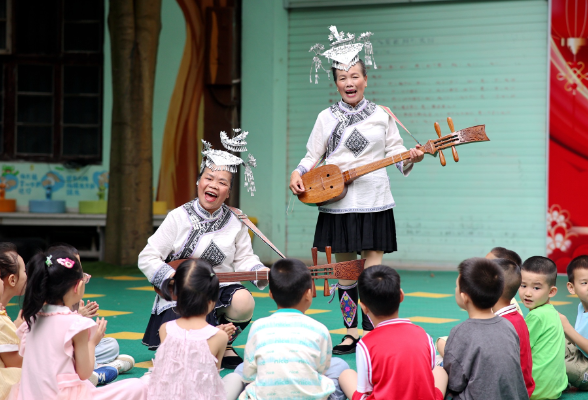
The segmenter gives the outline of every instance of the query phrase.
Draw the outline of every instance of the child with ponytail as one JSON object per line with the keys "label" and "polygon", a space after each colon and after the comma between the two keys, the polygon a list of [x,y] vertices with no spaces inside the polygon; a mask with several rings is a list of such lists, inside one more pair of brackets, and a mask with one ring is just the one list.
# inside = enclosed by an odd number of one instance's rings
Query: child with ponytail
{"label": "child with ponytail", "polygon": [[144,381],[137,379],[124,380],[104,387],[96,388],[87,380],[93,372],[95,347],[104,335],[107,322],[103,319],[92,320],[72,311],[65,305],[77,304],[83,297],[90,275],[84,273],[76,256],[66,247],[52,247],[50,252],[40,253],[34,256],[27,265],[27,282],[22,314],[25,322],[19,328],[17,332],[21,341],[19,352],[23,359],[21,383],[13,387],[8,399],[23,400],[92,400],[142,400],[146,397],[147,389]]}
{"label": "child with ponytail", "polygon": [[169,279],[162,285],[163,297],[167,300],[177,300],[176,311],[181,318],[165,323],[160,328],[159,333],[162,343],[155,354],[154,367],[150,378],[148,400],[186,400],[190,399],[211,400],[225,400],[226,396],[221,379],[218,373],[228,339],[227,329],[210,326],[206,321],[206,315],[213,310],[219,295],[219,281],[210,264],[202,259],[189,259],[180,264],[173,278]]}
{"label": "child with ponytail", "polygon": [[[5,310],[0,304],[0,400],[6,399],[12,387],[19,381],[21,376],[22,358],[18,352],[20,342],[16,332],[18,327],[23,322],[20,316],[13,322],[8,316]],[[25,265],[22,257],[18,255],[16,246],[8,242],[0,242],[0,303],[5,306],[9,303],[14,296],[19,296],[23,293],[26,283]]]}

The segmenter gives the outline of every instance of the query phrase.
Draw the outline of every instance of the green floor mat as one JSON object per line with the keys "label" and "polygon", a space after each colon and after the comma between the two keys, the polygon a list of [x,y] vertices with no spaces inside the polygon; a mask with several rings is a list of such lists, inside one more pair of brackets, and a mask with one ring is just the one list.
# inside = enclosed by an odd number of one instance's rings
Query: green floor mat
{"label": "green floor mat", "polygon": [[[130,354],[135,358],[137,365],[131,372],[121,375],[120,379],[143,376],[155,355],[140,343],[149,318],[154,299],[154,293],[150,284],[136,268],[126,268],[122,270],[104,269],[99,263],[84,263],[85,270],[93,275],[91,282],[86,287],[86,298],[99,302],[101,313],[108,319],[107,335],[114,337],[119,341],[121,353]],[[400,306],[400,317],[408,318],[425,329],[434,338],[447,335],[452,327],[466,319],[468,314],[457,306],[454,300],[456,272],[399,271],[405,296],[404,302]],[[342,318],[339,310],[337,298],[329,305],[327,297],[323,297],[322,281],[317,281],[317,295],[308,314],[327,326],[330,331],[334,345],[340,341],[344,334],[342,328]],[[569,295],[565,285],[567,279],[563,276],[558,276],[558,293],[552,301],[558,311],[566,315],[573,323],[576,317],[578,299]],[[253,292],[256,303],[254,320],[267,316],[276,309],[275,303],[268,297],[267,290],[261,291],[248,284],[248,288]],[[235,341],[236,351],[242,356],[248,330]],[[565,393],[560,399],[588,399],[588,393]],[[10,317],[15,318],[18,312],[18,297],[7,307]],[[341,356],[355,369],[355,355]],[[220,375],[225,375],[228,371],[222,371]]]}

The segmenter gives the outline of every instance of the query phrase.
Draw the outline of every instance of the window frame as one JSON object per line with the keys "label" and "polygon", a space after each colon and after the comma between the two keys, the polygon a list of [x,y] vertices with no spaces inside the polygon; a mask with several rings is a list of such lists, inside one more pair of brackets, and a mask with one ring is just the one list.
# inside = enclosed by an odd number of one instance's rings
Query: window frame
{"label": "window frame", "polygon": [[[41,54],[18,54],[15,46],[16,36],[13,28],[6,39],[10,38],[10,48],[15,50],[11,53],[0,53],[0,71],[3,82],[2,116],[3,134],[3,143],[1,147],[0,160],[7,161],[23,161],[76,164],[80,165],[101,164],[103,159],[103,144],[104,134],[103,130],[104,92],[104,39],[106,27],[106,19],[104,15],[104,0],[100,4],[102,19],[98,21],[100,28],[100,48],[99,52],[81,51],[65,51],[64,31],[65,27],[65,0],[58,0],[60,4],[59,15],[60,24],[56,32],[61,47],[59,53],[51,55]],[[52,135],[53,139],[52,154],[45,154],[17,153],[17,127],[18,65],[53,65],[53,112]],[[80,124],[64,123],[64,103],[66,95],[64,91],[64,69],[69,66],[82,67],[86,66],[97,67],[99,75],[97,99],[98,97],[98,119],[97,124]],[[98,127],[98,144],[97,153],[93,155],[63,155],[63,143],[64,127],[80,125]],[[11,0],[7,0],[8,19],[15,21],[16,13]],[[10,27],[14,28],[15,24],[11,22]],[[81,97],[89,94],[80,93]],[[97,21],[95,20],[80,20],[84,21]]]}
{"label": "window frame", "polygon": [[6,49],[0,49],[0,55],[8,54],[12,54],[12,34],[13,20],[13,16],[12,9],[13,11],[12,2],[14,0],[6,0]]}

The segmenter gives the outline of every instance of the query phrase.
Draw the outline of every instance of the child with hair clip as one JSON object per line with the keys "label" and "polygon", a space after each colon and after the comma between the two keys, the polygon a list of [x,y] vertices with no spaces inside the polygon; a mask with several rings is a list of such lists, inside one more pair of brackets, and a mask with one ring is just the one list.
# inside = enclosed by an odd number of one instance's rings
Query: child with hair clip
{"label": "child with hair clip", "polygon": [[25,265],[23,259],[18,255],[16,246],[12,243],[8,242],[0,242],[0,360],[0,400],[5,400],[10,392],[12,386],[16,384],[20,379],[21,375],[22,359],[18,352],[20,342],[16,333],[17,329],[23,322],[19,316],[13,324],[2,305],[7,305],[14,296],[19,296],[23,293],[26,283]]}
{"label": "child with hair clip", "polygon": [[176,311],[181,317],[163,324],[158,331],[162,342],[156,353],[148,391],[148,400],[182,400],[186,399],[213,400],[225,400],[226,396],[222,381],[218,373],[229,336],[225,330],[214,327],[206,322],[206,316],[213,310],[219,295],[219,281],[210,264],[203,259],[189,259],[180,264],[173,278],[164,281],[161,287],[164,299],[177,301]]}
{"label": "child with hair clip", "polygon": [[[135,363],[134,358],[126,354],[120,354],[117,339],[108,337],[110,338],[102,338],[95,349],[95,358],[94,371],[88,380],[95,386],[107,384],[113,381],[122,373],[128,372],[133,368]],[[88,300],[86,304],[81,299],[78,303],[71,305],[66,303],[72,310],[85,317],[92,318],[98,316],[99,306],[97,302]],[[47,250],[50,254],[54,249],[62,247],[69,251],[76,256],[78,262],[82,265],[78,249],[66,243],[53,244]]]}
{"label": "child with hair clip", "polygon": [[138,379],[130,379],[114,383],[104,387],[96,388],[87,380],[93,372],[95,348],[104,335],[107,322],[103,319],[92,320],[72,311],[67,305],[78,303],[83,297],[90,275],[84,273],[80,264],[75,255],[65,247],[54,247],[50,252],[38,253],[27,264],[27,281],[24,304],[22,312],[25,323],[20,326],[17,333],[21,340],[19,352],[23,359],[21,383],[13,386],[9,398],[19,400],[144,400],[147,392],[146,382]]}

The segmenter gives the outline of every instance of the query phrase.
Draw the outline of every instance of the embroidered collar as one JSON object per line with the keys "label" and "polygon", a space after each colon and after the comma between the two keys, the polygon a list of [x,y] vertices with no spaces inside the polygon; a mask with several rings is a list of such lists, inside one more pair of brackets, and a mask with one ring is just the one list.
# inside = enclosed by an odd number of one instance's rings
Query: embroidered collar
{"label": "embroidered collar", "polygon": [[379,323],[376,327],[377,328],[382,326],[398,324],[405,323],[409,323],[409,324],[413,323],[408,319],[404,318],[394,318],[392,319],[386,320]]}
{"label": "embroidered collar", "polygon": [[217,210],[212,213],[211,213],[205,209],[201,206],[197,197],[194,201],[195,205],[195,209],[199,215],[207,220],[215,219],[219,217],[223,214],[223,209],[224,209],[223,205]]}
{"label": "embroidered collar", "polygon": [[343,111],[347,113],[355,113],[360,111],[366,106],[367,102],[367,101],[364,96],[364,98],[354,107],[348,104],[342,100],[338,102],[339,106],[339,108]]}
{"label": "embroidered collar", "polygon": [[170,254],[166,259],[166,263],[175,260],[192,257],[201,237],[212,232],[216,232],[224,228],[231,219],[233,215],[230,211],[227,206],[223,204],[218,210],[211,214],[209,213],[200,206],[197,199],[186,203],[182,207],[185,211],[191,226],[191,229],[180,251],[174,254]]}
{"label": "embroidered collar", "polygon": [[[328,138],[326,154],[327,158],[338,149],[340,143],[344,133],[347,128],[360,123],[370,117],[376,111],[377,105],[367,99],[363,98],[355,108],[347,104],[342,101],[332,104],[329,109],[333,116],[335,118],[339,121]],[[356,110],[354,111],[346,111],[346,109],[341,107],[342,103],[349,110]]]}
{"label": "embroidered collar", "polygon": [[503,316],[503,315],[515,312],[517,312],[516,306],[512,304],[511,305],[504,307],[494,313],[498,316]]}

